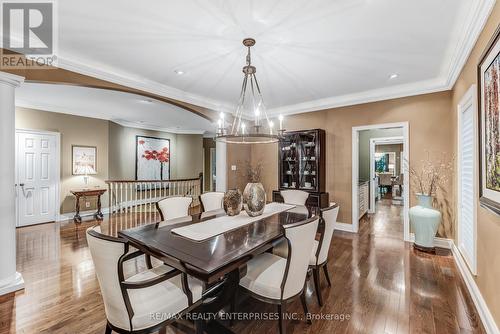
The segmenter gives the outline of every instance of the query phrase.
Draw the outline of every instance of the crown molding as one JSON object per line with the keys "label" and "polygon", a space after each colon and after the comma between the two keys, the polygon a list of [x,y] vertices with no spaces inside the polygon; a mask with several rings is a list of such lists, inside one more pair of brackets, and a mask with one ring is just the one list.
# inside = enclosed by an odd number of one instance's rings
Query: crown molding
{"label": "crown molding", "polygon": [[110,119],[108,120],[124,127],[156,131],[172,133],[177,134],[190,134],[205,135],[206,131],[186,129],[181,129],[166,127],[156,126],[148,124],[140,124],[124,120],[116,119]]}
{"label": "crown molding", "polygon": [[156,126],[148,124],[140,124],[124,120],[113,119],[109,118],[101,117],[97,117],[93,115],[89,115],[84,112],[81,112],[62,107],[57,105],[41,103],[40,102],[34,103],[22,100],[16,98],[15,104],[17,108],[18,107],[33,109],[50,112],[66,114],[77,116],[104,120],[113,122],[125,127],[135,128],[147,130],[166,132],[170,133],[179,134],[198,134],[202,135],[207,132],[203,130],[181,129],[166,127]]}
{"label": "crown molding", "polygon": [[[469,12],[468,24],[466,24],[461,38],[454,51],[450,63],[443,76],[446,78],[446,86],[448,89],[452,89],[472,51],[491,13],[496,2],[496,0],[482,0],[475,2],[476,6],[474,10]],[[464,25],[460,24],[458,25],[461,27]]]}
{"label": "crown molding", "polygon": [[185,91],[150,80],[143,77],[139,77],[124,73],[120,73],[114,70],[107,69],[103,66],[99,66],[88,64],[65,57],[58,56],[58,67],[67,70],[128,87],[144,91],[164,97],[173,99],[217,111],[221,111],[231,113],[234,108],[229,104]]}
{"label": "crown molding", "polygon": [[14,87],[18,87],[24,82],[25,78],[21,76],[16,75],[6,72],[0,71],[0,82],[8,84]]}
{"label": "crown molding", "polygon": [[374,102],[405,97],[425,94],[448,90],[441,79],[430,80],[378,89],[371,90],[329,98],[321,99],[282,107],[276,108],[268,109],[268,115],[274,117],[280,115],[289,115],[322,110],[342,107]]}
{"label": "crown molding", "polygon": [[[456,29],[461,29],[460,38],[457,45],[451,46],[452,50],[448,63],[445,58],[443,69],[438,77],[423,81],[371,90],[309,101],[296,104],[272,108],[268,109],[268,114],[273,117],[279,114],[289,115],[380,101],[443,91],[452,89],[468,58],[492,10],[496,0],[477,0],[474,7],[463,20],[456,25]],[[58,66],[64,69],[133,88],[218,111],[222,111],[229,114],[233,114],[235,105],[183,91],[142,77],[133,76],[103,67],[84,63],[68,57],[58,57]]]}

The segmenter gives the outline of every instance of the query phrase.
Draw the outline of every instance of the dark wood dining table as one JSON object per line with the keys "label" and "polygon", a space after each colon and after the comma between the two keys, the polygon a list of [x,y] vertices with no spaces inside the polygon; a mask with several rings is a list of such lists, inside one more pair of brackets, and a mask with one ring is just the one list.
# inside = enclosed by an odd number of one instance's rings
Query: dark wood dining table
{"label": "dark wood dining table", "polygon": [[[201,241],[192,240],[172,232],[171,230],[184,226],[197,223],[225,215],[222,210],[201,214],[197,214],[180,219],[145,225],[130,229],[119,231],[117,235],[129,241],[130,245],[149,255],[161,260],[166,264],[190,275],[204,282],[207,291],[214,286],[220,285],[216,298],[211,298],[210,303],[204,304],[201,312],[212,313],[217,312],[230,303],[231,298],[238,286],[239,280],[246,272],[246,263],[255,256],[267,251],[283,238],[283,225],[292,224],[308,218],[313,214],[304,207],[296,207],[290,210],[281,212]],[[209,332],[220,332],[232,333],[227,328],[216,322],[211,321],[205,330]]]}

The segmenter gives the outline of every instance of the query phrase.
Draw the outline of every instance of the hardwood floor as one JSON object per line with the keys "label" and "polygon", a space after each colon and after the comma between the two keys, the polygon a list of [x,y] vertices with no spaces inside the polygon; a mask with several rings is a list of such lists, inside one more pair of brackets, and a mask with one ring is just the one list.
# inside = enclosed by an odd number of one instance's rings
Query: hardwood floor
{"label": "hardwood floor", "polygon": [[[303,315],[299,299],[288,307],[292,320],[287,321],[288,333],[485,333],[479,318],[449,251],[439,250],[436,256],[414,251],[411,245],[402,241],[401,206],[392,206],[390,201],[382,200],[377,214],[363,217],[358,235],[335,231],[330,253],[329,270],[333,285],[330,289],[321,275],[324,306],[320,309],[312,289],[312,281],[308,283],[307,300],[311,314],[324,320],[313,319],[313,325],[308,325],[300,319]],[[23,274],[26,284],[26,290],[0,297],[0,333],[104,333],[105,321],[104,309],[92,262],[85,238],[85,229],[94,222],[86,222],[77,228],[73,223],[54,223],[17,229],[18,271]],[[278,328],[275,320],[237,320],[232,328],[237,333],[276,333]],[[247,298],[237,306],[237,312],[250,312],[254,316],[262,315],[266,312],[276,312],[275,307]],[[113,228],[134,225],[137,220],[133,214],[104,220],[103,225]],[[179,328],[170,327],[167,333],[183,333]],[[155,217],[142,217],[140,224],[152,221]],[[139,262],[138,267],[145,265]]]}

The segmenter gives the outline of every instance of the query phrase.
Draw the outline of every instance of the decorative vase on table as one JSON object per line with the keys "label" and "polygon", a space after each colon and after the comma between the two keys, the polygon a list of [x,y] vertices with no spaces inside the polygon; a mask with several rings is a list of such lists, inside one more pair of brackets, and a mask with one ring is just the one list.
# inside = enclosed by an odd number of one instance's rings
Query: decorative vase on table
{"label": "decorative vase on table", "polygon": [[263,186],[260,182],[252,182],[247,184],[243,193],[243,205],[244,209],[249,216],[253,217],[258,216],[262,214],[264,210],[266,202],[266,193]]}
{"label": "decorative vase on table", "polygon": [[241,212],[242,206],[242,197],[241,192],[237,189],[232,189],[227,191],[226,191],[223,198],[223,206],[224,210],[228,216],[233,216],[237,215]]}
{"label": "decorative vase on table", "polygon": [[434,239],[441,221],[441,213],[432,207],[432,196],[420,194],[417,195],[419,205],[410,208],[409,213],[410,222],[415,236],[414,247],[423,251],[434,251]]}

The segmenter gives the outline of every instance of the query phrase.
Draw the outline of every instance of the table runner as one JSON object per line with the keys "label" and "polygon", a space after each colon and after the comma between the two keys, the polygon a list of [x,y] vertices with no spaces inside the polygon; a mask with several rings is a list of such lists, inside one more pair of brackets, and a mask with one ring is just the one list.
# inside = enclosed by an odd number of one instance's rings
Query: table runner
{"label": "table runner", "polygon": [[287,204],[273,202],[266,205],[262,215],[255,217],[248,216],[244,209],[238,216],[224,216],[194,224],[189,225],[178,228],[172,229],[172,233],[176,234],[195,241],[202,241],[226,232],[265,218],[284,211],[294,208],[296,206]]}

